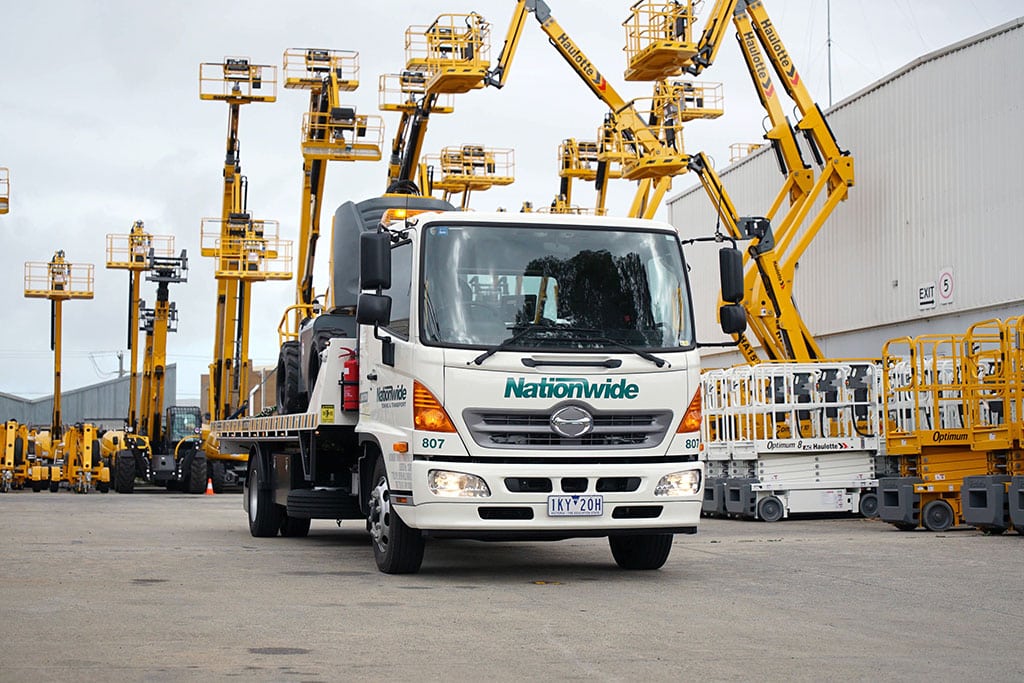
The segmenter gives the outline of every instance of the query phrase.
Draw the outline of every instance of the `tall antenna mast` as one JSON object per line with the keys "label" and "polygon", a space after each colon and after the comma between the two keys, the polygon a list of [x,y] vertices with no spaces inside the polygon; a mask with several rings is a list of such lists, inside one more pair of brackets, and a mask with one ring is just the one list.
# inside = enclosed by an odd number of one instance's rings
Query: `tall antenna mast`
{"label": "tall antenna mast", "polygon": [[831,0],[828,0],[827,5],[827,53],[828,75],[829,108],[831,107],[833,102],[832,83],[832,56],[831,51],[832,47],[831,30]]}

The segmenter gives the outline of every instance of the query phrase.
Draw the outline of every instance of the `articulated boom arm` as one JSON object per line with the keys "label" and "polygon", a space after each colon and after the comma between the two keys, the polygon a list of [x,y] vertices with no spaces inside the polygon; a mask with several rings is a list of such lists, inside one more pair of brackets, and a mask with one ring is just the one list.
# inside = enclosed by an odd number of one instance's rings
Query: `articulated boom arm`
{"label": "articulated boom arm", "polygon": [[734,11],[738,0],[716,0],[706,20],[706,26],[697,44],[696,54],[692,58],[686,68],[686,72],[694,76],[698,75],[713,62],[727,31],[729,17]]}

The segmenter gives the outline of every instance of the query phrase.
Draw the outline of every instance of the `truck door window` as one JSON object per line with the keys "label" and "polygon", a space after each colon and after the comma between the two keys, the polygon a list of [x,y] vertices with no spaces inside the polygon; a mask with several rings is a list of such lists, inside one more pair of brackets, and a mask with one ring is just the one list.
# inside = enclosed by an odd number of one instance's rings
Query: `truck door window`
{"label": "truck door window", "polygon": [[392,271],[391,288],[383,292],[392,298],[391,321],[386,329],[401,339],[408,339],[410,322],[411,294],[412,244],[407,242],[395,247],[392,251]]}

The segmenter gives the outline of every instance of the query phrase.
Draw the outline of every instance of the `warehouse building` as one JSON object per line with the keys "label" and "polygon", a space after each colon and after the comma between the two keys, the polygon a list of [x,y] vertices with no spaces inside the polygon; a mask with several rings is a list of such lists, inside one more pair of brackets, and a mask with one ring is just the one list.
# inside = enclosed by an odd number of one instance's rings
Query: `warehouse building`
{"label": "warehouse building", "polygon": [[[907,335],[962,333],[975,321],[1024,315],[1024,284],[1020,264],[1021,231],[1024,226],[1024,191],[1019,168],[1024,156],[1024,70],[1017,68],[1024,50],[1024,17],[927,55],[836,104],[825,115],[841,146],[855,158],[856,185],[849,190],[849,198],[838,206],[798,262],[793,289],[801,314],[828,358],[878,357],[886,340]],[[764,215],[784,182],[771,149],[765,147],[719,172],[741,216]],[[723,341],[717,324],[717,260],[693,259],[691,274],[700,341]],[[668,217],[685,238],[711,234],[716,223],[715,211],[699,184],[668,200]],[[724,366],[743,360],[734,349],[705,349],[706,366]]]}
{"label": "warehouse building", "polygon": [[[124,376],[88,386],[61,392],[62,421],[66,425],[84,422],[108,429],[122,427],[128,412],[130,377]],[[16,420],[20,423],[36,426],[50,425],[52,419],[53,403],[52,395],[36,399],[27,399],[0,392],[0,420]],[[166,366],[165,379],[165,395],[169,404],[176,395],[176,364]]]}

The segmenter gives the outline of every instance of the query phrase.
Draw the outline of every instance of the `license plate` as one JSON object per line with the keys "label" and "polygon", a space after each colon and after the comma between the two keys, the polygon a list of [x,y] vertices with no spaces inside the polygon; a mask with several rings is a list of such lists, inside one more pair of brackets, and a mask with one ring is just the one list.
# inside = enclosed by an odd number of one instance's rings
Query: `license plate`
{"label": "license plate", "polygon": [[603,495],[558,495],[548,497],[548,516],[601,516],[603,512]]}

